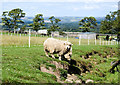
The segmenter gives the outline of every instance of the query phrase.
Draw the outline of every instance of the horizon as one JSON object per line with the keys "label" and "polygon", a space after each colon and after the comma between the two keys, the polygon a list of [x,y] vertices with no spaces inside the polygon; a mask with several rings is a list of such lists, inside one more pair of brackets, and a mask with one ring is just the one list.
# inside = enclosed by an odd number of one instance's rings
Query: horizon
{"label": "horizon", "polygon": [[18,8],[22,9],[24,13],[25,12],[26,13],[26,17],[33,17],[37,14],[43,14],[43,17],[48,17],[52,16],[59,17],[85,17],[89,16],[98,17],[104,17],[111,12],[119,10],[118,9],[118,2],[89,2],[91,3],[85,2],[2,2],[2,10],[1,15],[3,11],[9,11],[13,9]]}

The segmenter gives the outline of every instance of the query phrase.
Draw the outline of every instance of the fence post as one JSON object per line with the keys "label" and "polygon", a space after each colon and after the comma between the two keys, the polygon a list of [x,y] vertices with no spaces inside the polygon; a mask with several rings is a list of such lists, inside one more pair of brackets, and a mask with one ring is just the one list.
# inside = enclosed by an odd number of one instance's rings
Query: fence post
{"label": "fence post", "polygon": [[88,46],[89,44],[89,35],[88,37]]}
{"label": "fence post", "polygon": [[96,44],[96,36],[95,38],[95,46]]}
{"label": "fence post", "polygon": [[30,46],[30,28],[29,30],[29,48]]}
{"label": "fence post", "polygon": [[113,45],[113,41],[111,41],[111,45]]}
{"label": "fence post", "polygon": [[11,35],[12,37],[12,32]]}
{"label": "fence post", "polygon": [[107,44],[107,39],[106,41],[106,46]]}
{"label": "fence post", "polygon": [[79,46],[81,43],[81,34],[79,37]]}
{"label": "fence post", "polygon": [[67,42],[68,40],[68,33],[67,35]]}
{"label": "fence post", "polygon": [[114,40],[114,45],[116,45],[115,41]]}
{"label": "fence post", "polygon": [[100,39],[100,46],[101,44],[101,37]]}
{"label": "fence post", "polygon": [[104,44],[104,39],[103,41],[103,46]]}
{"label": "fence post", "polygon": [[112,44],[112,39],[110,42],[111,46]]}
{"label": "fence post", "polygon": [[114,42],[113,40],[113,44],[114,46]]}
{"label": "fence post", "polygon": [[110,45],[110,41],[108,41],[108,45]]}
{"label": "fence post", "polygon": [[114,41],[115,46],[116,45],[116,41]]}

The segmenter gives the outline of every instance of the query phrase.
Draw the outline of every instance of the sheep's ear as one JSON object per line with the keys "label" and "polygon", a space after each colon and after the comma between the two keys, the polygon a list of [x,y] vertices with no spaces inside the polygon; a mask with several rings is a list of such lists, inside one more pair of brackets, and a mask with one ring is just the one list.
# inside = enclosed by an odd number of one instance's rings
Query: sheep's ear
{"label": "sheep's ear", "polygon": [[71,45],[73,45],[72,43]]}

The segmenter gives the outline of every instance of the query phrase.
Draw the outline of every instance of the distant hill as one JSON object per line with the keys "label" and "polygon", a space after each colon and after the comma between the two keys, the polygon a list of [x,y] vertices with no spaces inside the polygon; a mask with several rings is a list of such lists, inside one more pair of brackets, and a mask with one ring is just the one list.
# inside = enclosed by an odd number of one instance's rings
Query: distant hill
{"label": "distant hill", "polygon": [[[55,17],[58,18],[62,21],[59,23],[66,23],[77,22],[84,18],[85,17],[70,17],[64,16],[66,17]],[[32,21],[34,17],[26,17],[22,20],[29,22],[33,22]],[[104,17],[94,17],[96,18],[98,23],[100,23],[103,19],[104,21]],[[49,23],[49,17],[44,17],[45,21],[47,22],[48,21]]]}
{"label": "distant hill", "polygon": [[[58,18],[61,20],[58,25],[59,25],[61,29],[59,30],[62,31],[71,31],[76,32],[81,31],[79,29],[79,25],[78,24],[80,20],[84,18],[85,17],[71,17],[66,16],[62,17],[55,17]],[[33,18],[35,17],[26,17],[24,18],[21,19],[25,22],[25,24],[29,25],[27,24],[33,23]],[[95,31],[99,32],[99,29],[101,21],[104,20],[104,17],[95,17],[97,21],[98,25],[97,30]],[[49,17],[44,17],[45,23],[46,24],[45,27],[48,28],[49,28],[50,24],[50,22]],[[0,18],[0,24],[2,22]]]}

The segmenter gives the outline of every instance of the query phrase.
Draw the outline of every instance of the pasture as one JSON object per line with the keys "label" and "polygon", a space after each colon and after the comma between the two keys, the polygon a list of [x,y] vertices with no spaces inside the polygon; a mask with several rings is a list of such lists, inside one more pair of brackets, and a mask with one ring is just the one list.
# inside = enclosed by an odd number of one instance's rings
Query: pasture
{"label": "pasture", "polygon": [[[22,34],[18,34],[17,36],[17,34],[9,33],[10,34],[6,33],[3,33],[2,40],[2,46],[28,46],[29,36],[29,35]],[[105,36],[99,36],[99,40],[98,38],[95,42],[95,39],[88,39],[90,40],[86,39],[79,39],[81,40],[74,38],[68,38],[68,41],[75,45],[80,45],[78,44],[83,45],[95,45],[96,42],[96,45],[116,45],[119,43],[115,41],[107,41],[102,38],[105,38]],[[52,37],[50,36],[43,36],[31,34],[31,40],[30,41],[31,45],[43,45],[43,43],[46,39]],[[60,40],[62,40],[67,41],[67,37],[53,37]],[[115,35],[114,37],[116,37]]]}
{"label": "pasture", "polygon": [[[3,34],[1,37],[2,37],[2,45],[1,43],[2,51],[2,82],[5,83],[57,83],[61,82],[66,83],[70,83],[66,81],[65,82],[66,78],[61,74],[71,74],[69,73],[76,75],[78,79],[82,81],[87,81],[85,80],[90,79],[94,81],[94,83],[118,83],[118,73],[115,68],[115,73],[110,73],[109,70],[111,67],[111,63],[112,61],[116,61],[118,58],[118,45],[114,43],[114,45],[100,45],[99,42],[101,40],[97,40],[97,45],[94,45],[94,40],[90,40],[91,45],[87,45],[87,40],[82,40],[82,45],[77,45],[79,44],[79,40],[74,38],[69,38],[69,40],[72,44],[73,42],[73,54],[71,58],[77,63],[72,65],[76,67],[79,69],[80,73],[79,75],[78,72],[74,73],[75,70],[73,69],[70,70],[71,72],[62,68],[57,68],[57,65],[56,65],[52,63],[53,61],[56,62],[62,66],[63,65],[69,65],[69,63],[65,61],[60,61],[57,59],[53,59],[50,57],[46,57],[44,53],[43,46],[43,42],[49,37],[38,37],[32,36],[31,39],[31,46],[29,49],[28,44],[28,36],[20,36],[14,35],[12,36]],[[43,72],[41,67],[45,67],[48,71],[50,71],[50,68],[52,68],[52,74],[49,72],[44,72]],[[60,79],[55,75],[54,74],[56,71],[59,75],[60,74]],[[65,38],[56,38],[62,40],[68,40]],[[74,79],[73,82],[74,83],[75,83]]]}

